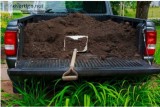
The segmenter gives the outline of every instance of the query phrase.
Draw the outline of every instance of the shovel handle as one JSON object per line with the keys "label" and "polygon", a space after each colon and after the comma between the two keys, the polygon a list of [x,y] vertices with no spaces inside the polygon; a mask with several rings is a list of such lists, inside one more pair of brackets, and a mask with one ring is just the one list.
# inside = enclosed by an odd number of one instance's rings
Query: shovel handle
{"label": "shovel handle", "polygon": [[78,49],[74,49],[71,61],[70,66],[70,67],[74,68],[76,58],[77,50]]}
{"label": "shovel handle", "polygon": [[[75,68],[70,68],[69,70],[65,72],[62,76],[62,80],[66,81],[77,80],[78,78],[78,73],[73,69]],[[75,75],[70,75],[70,73],[73,73]]]}
{"label": "shovel handle", "polygon": [[[76,59],[77,49],[74,49],[71,61],[69,70],[65,72],[62,76],[62,80],[66,81],[77,80],[78,78],[78,74],[74,69],[75,61]],[[71,73],[75,74],[73,75],[68,75]]]}
{"label": "shovel handle", "polygon": [[74,76],[62,76],[62,80],[66,81],[77,80],[78,78],[78,76],[76,75]]}

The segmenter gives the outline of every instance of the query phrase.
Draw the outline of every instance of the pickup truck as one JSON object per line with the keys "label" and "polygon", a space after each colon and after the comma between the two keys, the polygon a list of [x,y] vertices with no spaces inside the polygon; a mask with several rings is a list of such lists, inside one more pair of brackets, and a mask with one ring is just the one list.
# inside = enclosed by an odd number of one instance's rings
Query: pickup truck
{"label": "pickup truck", "polygon": [[[6,59],[8,67],[8,74],[12,82],[16,83],[27,78],[34,77],[40,78],[44,78],[47,80],[52,80],[57,77],[61,77],[65,71],[69,68],[70,59],[46,58],[39,58],[27,59],[21,58],[24,50],[24,29],[27,23],[36,23],[42,20],[47,20],[62,16],[66,16],[70,13],[76,12],[80,12],[83,14],[93,17],[97,20],[112,20],[119,23],[124,22],[131,23],[132,27],[133,27],[137,30],[136,33],[137,43],[136,41],[137,50],[141,57],[137,59],[133,59],[131,58],[127,59],[107,58],[103,60],[96,58],[84,60],[76,60],[75,68],[78,73],[79,78],[84,77],[97,77],[116,76],[120,75],[123,76],[130,75],[134,76],[152,74],[160,73],[160,68],[155,67],[152,63],[154,58],[154,54],[156,49],[156,37],[157,37],[155,25],[152,21],[136,18],[131,18],[113,15],[111,6],[109,1],[82,1],[84,6],[85,12],[81,11],[77,8],[68,9],[62,8],[63,4],[60,9],[52,9],[48,8],[44,14],[42,11],[35,14],[32,14],[29,16],[14,20],[9,22],[5,33],[5,47]],[[49,3],[50,5],[53,3]],[[134,44],[129,44],[132,45]]]}

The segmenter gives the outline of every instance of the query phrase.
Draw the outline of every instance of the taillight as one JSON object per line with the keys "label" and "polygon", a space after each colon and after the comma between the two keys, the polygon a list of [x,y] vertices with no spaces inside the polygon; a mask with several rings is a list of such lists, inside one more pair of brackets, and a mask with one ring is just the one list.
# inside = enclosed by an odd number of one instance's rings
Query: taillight
{"label": "taillight", "polygon": [[15,31],[6,31],[5,34],[4,39],[5,47],[5,51],[6,55],[11,56],[15,56],[16,55],[17,41],[17,32]]}
{"label": "taillight", "polygon": [[156,46],[156,40],[157,32],[155,31],[146,31],[145,35],[146,33],[146,53],[145,54],[150,56],[154,55]]}

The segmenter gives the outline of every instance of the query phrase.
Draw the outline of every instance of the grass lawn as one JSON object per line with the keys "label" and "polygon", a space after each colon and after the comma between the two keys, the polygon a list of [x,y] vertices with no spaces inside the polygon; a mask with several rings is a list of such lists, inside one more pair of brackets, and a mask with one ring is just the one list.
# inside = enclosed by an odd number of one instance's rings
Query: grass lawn
{"label": "grass lawn", "polygon": [[151,18],[160,18],[160,7],[151,7],[153,8],[149,8],[149,10],[148,17]]}
{"label": "grass lawn", "polygon": [[128,17],[135,18],[136,12],[135,8],[134,10],[132,9],[130,9],[128,8],[126,13],[124,15]]}
{"label": "grass lawn", "polygon": [[160,25],[158,26],[156,26],[157,34],[157,43],[160,44]]}
{"label": "grass lawn", "polygon": [[[160,18],[160,7],[150,7],[149,9],[148,18]],[[125,13],[125,17],[126,16],[134,18],[136,14],[136,8],[135,10],[131,9],[127,9],[127,11],[129,12]]]}
{"label": "grass lawn", "polygon": [[160,26],[156,26],[157,34],[157,40],[156,49],[155,58],[155,62],[158,64],[160,64]]}

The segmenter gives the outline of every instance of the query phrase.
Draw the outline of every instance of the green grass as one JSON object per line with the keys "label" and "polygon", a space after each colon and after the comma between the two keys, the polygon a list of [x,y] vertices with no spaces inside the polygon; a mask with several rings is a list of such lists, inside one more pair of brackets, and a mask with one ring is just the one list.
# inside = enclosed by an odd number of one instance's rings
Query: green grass
{"label": "green grass", "polygon": [[5,95],[2,92],[2,105],[11,106],[18,106],[16,105],[21,106],[44,106],[48,104],[49,102],[49,101],[46,96],[48,92],[46,92],[46,88],[43,88],[43,85],[41,81],[41,83],[39,82],[35,82],[37,81],[32,79],[31,81],[30,81],[32,85],[30,86],[27,85],[27,80],[25,80],[23,85],[25,86],[23,87],[19,86],[19,84],[16,85],[16,87],[17,91],[21,94],[17,95],[10,95],[9,93],[9,97]]}
{"label": "green grass", "polygon": [[157,42],[156,47],[155,58],[155,62],[158,64],[160,64],[160,26],[156,26],[157,34]]}
{"label": "green grass", "polygon": [[132,9],[128,8],[126,13],[124,15],[128,17],[135,18],[136,14],[136,9]]}
{"label": "green grass", "polygon": [[159,105],[160,91],[159,92],[160,87],[156,87],[155,89],[152,89],[148,87],[150,83],[149,81],[145,83],[141,82],[135,84],[137,85],[134,85],[126,80],[121,80],[123,81],[118,81],[114,84],[111,83],[107,81],[102,83],[94,82],[83,82],[82,84],[70,85],[67,86],[67,85],[55,95],[52,99],[49,104],[49,106],[65,106],[65,102],[67,98],[70,101],[68,105],[73,106],[117,106],[145,106],[143,105],[154,106]]}
{"label": "green grass", "polygon": [[[115,81],[111,83],[112,80],[103,82],[95,82],[81,81],[80,83],[76,82],[68,82],[62,85],[65,86],[63,87],[56,88],[61,84],[61,80],[58,80],[54,82],[50,85],[54,91],[56,89],[55,93],[49,94],[50,97],[47,96],[48,94],[45,87],[45,89],[41,88],[44,87],[39,83],[41,82],[36,83],[32,82],[32,86],[28,87],[24,81],[24,88],[17,87],[18,90],[22,96],[18,98],[13,96],[12,100],[4,101],[3,101],[2,105],[11,106],[42,106],[156,106],[160,105],[159,98],[160,100],[160,75],[156,75],[152,77],[153,78],[147,77],[141,78],[141,81],[137,80],[138,81],[124,80],[126,79],[120,80],[115,80]],[[143,82],[146,78],[148,78],[148,82]]]}
{"label": "green grass", "polygon": [[0,63],[1,61],[1,64],[6,64],[6,60],[5,59],[1,59]]}
{"label": "green grass", "polygon": [[[150,7],[149,9],[148,18],[160,18],[160,7]],[[132,9],[128,8],[127,11],[129,11],[125,13],[125,17],[126,16],[130,17],[135,18],[136,13],[136,9]]]}
{"label": "green grass", "polygon": [[156,26],[157,34],[157,43],[160,44],[160,25],[158,26]]}
{"label": "green grass", "polygon": [[148,17],[151,18],[160,18],[160,7],[151,7],[153,8],[149,8],[149,10]]}

